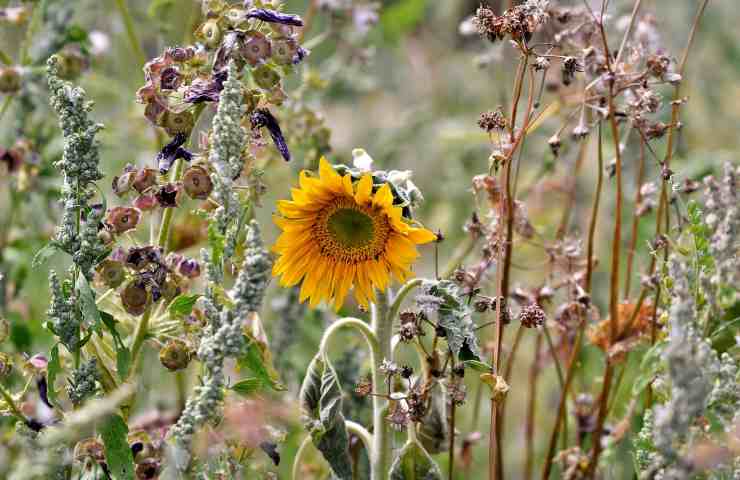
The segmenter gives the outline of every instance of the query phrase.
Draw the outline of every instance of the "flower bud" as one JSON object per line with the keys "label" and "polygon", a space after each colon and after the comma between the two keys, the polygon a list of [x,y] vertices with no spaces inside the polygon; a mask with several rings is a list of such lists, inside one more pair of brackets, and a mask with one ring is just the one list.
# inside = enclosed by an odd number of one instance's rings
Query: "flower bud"
{"label": "flower bud", "polygon": [[162,126],[169,135],[174,136],[180,133],[189,133],[192,129],[194,125],[194,121],[191,111],[178,112],[166,111],[162,120]]}
{"label": "flower bud", "polygon": [[8,320],[4,317],[0,317],[0,343],[2,343],[9,338],[10,334],[10,325]]}
{"label": "flower bud", "polygon": [[253,76],[257,85],[266,90],[270,90],[279,84],[280,80],[280,75],[268,65],[264,64],[256,68],[252,72]]}
{"label": "flower bud", "polygon": [[106,259],[97,266],[96,269],[97,278],[105,285],[109,288],[116,288],[122,284],[126,277],[124,266],[122,262],[113,261],[109,259]]}
{"label": "flower bud", "polygon": [[141,216],[141,213],[138,209],[130,207],[114,207],[113,209],[109,210],[105,220],[105,223],[110,226],[113,231],[117,234],[121,234],[136,228]]}
{"label": "flower bud", "polygon": [[143,168],[137,172],[135,178],[133,182],[133,187],[139,194],[143,193],[150,188],[156,185],[157,177],[157,171],[152,168]]}
{"label": "flower bud", "polygon": [[161,349],[159,355],[160,361],[164,367],[171,371],[175,371],[185,369],[188,365],[192,356],[192,352],[184,341],[176,339],[168,341],[166,345]]}
{"label": "flower bud", "polygon": [[6,93],[4,94],[15,93],[21,89],[21,73],[17,68],[10,66],[0,68],[0,93]]}
{"label": "flower bud", "polygon": [[206,169],[197,165],[195,165],[188,168],[184,173],[182,181],[183,183],[184,189],[188,196],[193,199],[207,199],[213,190],[213,183]]}
{"label": "flower bud", "polygon": [[133,166],[129,165],[120,176],[114,177],[112,181],[112,189],[115,194],[120,197],[124,195],[131,190],[137,175],[137,171]]}
{"label": "flower bud", "polygon": [[198,36],[202,39],[205,46],[210,49],[214,49],[218,47],[221,42],[222,36],[222,32],[216,19],[210,19],[203,24],[197,32]]}
{"label": "flower bud", "polygon": [[151,299],[150,294],[146,287],[145,283],[139,280],[134,280],[129,282],[120,294],[122,304],[126,312],[134,316],[139,316],[143,314],[149,304]]}
{"label": "flower bud", "polygon": [[265,62],[270,56],[272,50],[270,40],[263,34],[257,31],[250,31],[245,34],[245,38],[240,44],[238,48],[238,53],[242,58],[245,61],[252,66]]}
{"label": "flower bud", "polygon": [[158,203],[156,197],[153,195],[141,195],[135,199],[133,203],[134,207],[142,211],[149,211],[155,208]]}
{"label": "flower bud", "polygon": [[162,208],[174,208],[179,206],[181,202],[182,192],[182,184],[178,182],[179,183],[168,183],[159,187],[155,194],[156,200]]}
{"label": "flower bud", "polygon": [[178,265],[177,271],[183,276],[187,278],[195,278],[199,276],[201,272],[200,264],[197,260],[193,259],[183,259]]}
{"label": "flower bud", "polygon": [[10,374],[12,370],[12,360],[9,355],[2,352],[0,352],[0,379],[2,379]]}

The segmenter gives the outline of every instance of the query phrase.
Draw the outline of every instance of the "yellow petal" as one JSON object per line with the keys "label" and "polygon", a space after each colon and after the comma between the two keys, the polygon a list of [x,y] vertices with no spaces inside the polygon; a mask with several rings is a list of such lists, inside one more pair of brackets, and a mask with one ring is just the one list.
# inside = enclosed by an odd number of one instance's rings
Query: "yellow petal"
{"label": "yellow petal", "polygon": [[408,239],[417,244],[423,244],[431,242],[437,240],[437,236],[429,230],[422,228],[412,228],[414,227],[408,229]]}
{"label": "yellow petal", "polygon": [[382,208],[391,207],[393,200],[392,192],[389,185],[386,182],[375,194],[373,201],[373,204]]}
{"label": "yellow petal", "polygon": [[371,200],[372,188],[372,179],[371,175],[367,174],[363,175],[357,185],[357,192],[355,196],[355,200],[359,205],[364,205]]}
{"label": "yellow petal", "polygon": [[320,158],[319,173],[322,184],[323,183],[335,193],[341,193],[343,189],[342,178],[327,161],[325,157]]}

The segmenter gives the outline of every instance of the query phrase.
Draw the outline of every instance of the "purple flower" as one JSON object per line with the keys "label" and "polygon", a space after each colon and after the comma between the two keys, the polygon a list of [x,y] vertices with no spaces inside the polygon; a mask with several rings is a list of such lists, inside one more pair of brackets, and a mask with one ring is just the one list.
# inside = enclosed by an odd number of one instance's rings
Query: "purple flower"
{"label": "purple flower", "polygon": [[166,145],[157,156],[158,167],[161,174],[166,174],[177,159],[183,159],[189,162],[192,158],[192,153],[182,147],[187,139],[187,135],[183,133],[177,133],[174,137],[172,141]]}
{"label": "purple flower", "polygon": [[297,26],[300,27],[304,25],[303,21],[299,15],[285,14],[273,10],[258,8],[250,10],[247,14],[247,18],[256,18],[263,21],[273,23],[277,23],[285,25]]}
{"label": "purple flower", "polygon": [[253,129],[257,129],[262,127],[266,127],[270,133],[271,136],[276,147],[286,161],[290,161],[291,157],[287,144],[277,121],[268,109],[258,109],[251,115],[251,124]]}

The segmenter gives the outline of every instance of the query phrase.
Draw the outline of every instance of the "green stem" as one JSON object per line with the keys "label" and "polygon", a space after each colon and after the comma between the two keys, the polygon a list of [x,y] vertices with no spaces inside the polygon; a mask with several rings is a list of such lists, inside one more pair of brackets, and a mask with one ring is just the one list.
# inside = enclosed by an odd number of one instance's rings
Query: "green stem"
{"label": "green stem", "polygon": [[12,413],[20,419],[20,420],[25,421],[25,416],[21,412],[17,406],[14,400],[7,390],[0,384],[0,394],[8,405]]}
{"label": "green stem", "polygon": [[415,278],[408,281],[403,285],[394,298],[393,302],[390,307],[388,311],[388,317],[392,325],[395,318],[398,314],[398,312],[403,301],[410,292],[415,288],[419,286],[423,283],[423,279],[419,278]]}
{"label": "green stem", "polygon": [[0,50],[0,62],[8,66],[10,66],[14,63],[11,57],[5,52],[1,49]]}
{"label": "green stem", "polygon": [[[157,245],[163,248],[166,253],[169,240],[169,236],[171,228],[171,225],[175,210],[175,208],[166,208],[163,214],[162,223],[158,236]],[[184,167],[184,162],[179,158],[175,163],[174,173],[172,178],[174,182],[179,181],[182,175]]]}
{"label": "green stem", "polygon": [[[371,461],[371,480],[385,480],[390,469],[391,455],[391,432],[386,417],[388,402],[385,398],[375,395],[373,399],[373,445]],[[378,347],[377,354],[373,353],[371,360],[372,364],[372,384],[376,388],[384,383],[384,378],[379,366],[383,360],[391,358],[391,345],[393,316],[388,315],[393,309],[388,307],[388,299],[386,293],[382,293],[378,295],[378,302],[372,305],[371,319],[372,328],[378,341]],[[411,290],[411,281],[406,284],[397,295],[394,304],[396,312],[404,296]]]}
{"label": "green stem", "polygon": [[300,445],[296,453],[293,464],[291,476],[292,480],[301,480],[299,469],[303,457],[306,453],[308,448],[312,443],[311,435],[307,435],[304,439]]}
{"label": "green stem", "polygon": [[140,65],[144,65],[146,62],[146,57],[142,49],[135,30],[133,20],[131,16],[125,0],[115,0],[116,7],[121,15],[125,28],[128,39],[137,61]]}
{"label": "green stem", "polygon": [[355,422],[349,420],[345,420],[345,424],[348,431],[353,434],[357,436],[363,443],[369,455],[372,451],[373,439],[373,435],[368,432],[363,426]]}

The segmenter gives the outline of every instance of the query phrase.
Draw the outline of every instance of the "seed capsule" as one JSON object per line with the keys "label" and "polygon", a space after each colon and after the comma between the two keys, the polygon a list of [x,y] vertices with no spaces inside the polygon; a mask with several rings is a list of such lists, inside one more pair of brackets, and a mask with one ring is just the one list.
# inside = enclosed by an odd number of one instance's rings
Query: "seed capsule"
{"label": "seed capsule", "polygon": [[112,181],[112,189],[115,194],[120,197],[124,195],[130,191],[133,186],[134,180],[136,179],[137,173],[136,169],[132,166],[129,165],[120,176],[114,177]]}
{"label": "seed capsule", "polygon": [[14,93],[20,90],[21,86],[21,76],[20,72],[16,67],[8,67],[0,68],[0,93]]}
{"label": "seed capsule", "polygon": [[96,268],[97,276],[103,284],[110,288],[116,288],[122,284],[125,279],[125,271],[123,263],[107,259],[100,263]]}
{"label": "seed capsule", "polygon": [[162,126],[169,135],[174,136],[180,133],[189,133],[192,129],[194,125],[193,117],[191,112],[187,110],[179,113],[170,111],[166,111],[162,120]]}
{"label": "seed capsule", "polygon": [[280,39],[273,40],[272,45],[272,58],[274,62],[280,65],[290,65],[294,63],[298,56],[298,52],[299,46],[296,40],[291,38],[282,38]]}
{"label": "seed capsule", "polygon": [[180,340],[174,339],[176,340],[170,340],[160,351],[159,357],[161,364],[171,371],[175,371],[185,369],[188,365],[192,356],[192,353],[186,343]]}
{"label": "seed capsule", "polygon": [[130,207],[115,207],[109,211],[106,217],[105,223],[110,226],[113,232],[117,234],[121,234],[136,228],[141,216],[141,213],[138,209]]}
{"label": "seed capsule", "polygon": [[144,282],[138,280],[134,280],[127,284],[127,285],[121,293],[121,301],[124,308],[128,313],[134,316],[139,316],[143,314],[150,302],[151,298]]}
{"label": "seed capsule", "polygon": [[174,208],[179,206],[181,202],[182,192],[183,188],[181,183],[168,183],[159,187],[155,195],[157,201],[162,208]]}
{"label": "seed capsule", "polygon": [[212,19],[205,22],[200,28],[198,33],[200,38],[202,38],[205,46],[210,49],[214,49],[218,47],[221,42],[222,36],[222,31],[215,19]]}
{"label": "seed capsule", "polygon": [[213,183],[206,169],[197,165],[195,165],[188,168],[185,172],[182,180],[185,191],[190,198],[203,200],[208,198],[213,190]]}
{"label": "seed capsule", "polygon": [[246,32],[244,39],[239,43],[238,52],[242,59],[252,66],[254,66],[267,60],[270,56],[272,50],[270,40],[262,33],[255,31]]}
{"label": "seed capsule", "polygon": [[270,90],[279,84],[280,80],[280,76],[277,72],[267,65],[263,64],[253,70],[252,74],[258,86],[266,90]]}
{"label": "seed capsule", "polygon": [[158,203],[156,197],[153,195],[141,195],[135,199],[133,203],[134,207],[142,211],[149,211],[155,208]]}
{"label": "seed capsule", "polygon": [[101,441],[94,437],[80,440],[75,446],[73,455],[75,460],[79,462],[83,462],[88,459],[91,459],[97,463],[101,463],[105,461],[105,452],[104,447]]}
{"label": "seed capsule", "polygon": [[184,259],[179,262],[177,270],[182,275],[187,278],[196,278],[200,275],[201,271],[200,263],[194,259]]}

